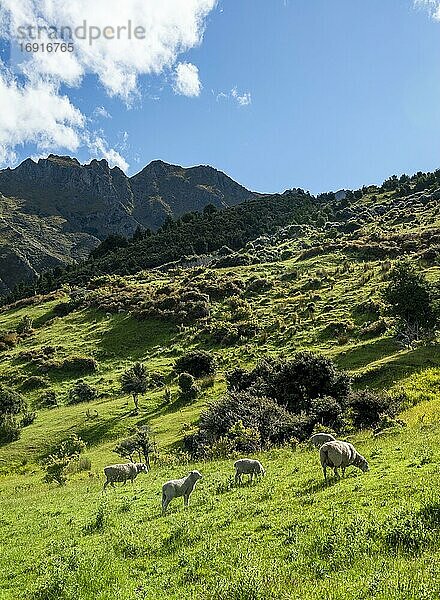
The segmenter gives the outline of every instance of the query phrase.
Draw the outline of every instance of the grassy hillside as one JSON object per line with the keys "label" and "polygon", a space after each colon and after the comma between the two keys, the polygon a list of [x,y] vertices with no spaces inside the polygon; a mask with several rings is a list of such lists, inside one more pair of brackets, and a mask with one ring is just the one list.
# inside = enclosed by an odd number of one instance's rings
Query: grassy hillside
{"label": "grassy hillside", "polygon": [[[35,422],[23,429],[19,440],[0,447],[1,562],[0,599],[145,599],[170,598],[271,599],[415,599],[440,597],[438,578],[440,537],[439,402],[440,346],[436,343],[406,351],[394,342],[390,319],[384,317],[381,294],[394,259],[404,247],[431,281],[440,281],[440,271],[432,240],[439,226],[438,205],[432,200],[415,208],[407,221],[386,193],[370,205],[390,204],[384,215],[363,221],[355,236],[338,225],[275,232],[244,247],[239,255],[274,257],[269,262],[212,268],[175,268],[167,272],[145,271],[129,276],[104,276],[90,282],[80,290],[64,288],[56,294],[31,298],[4,309],[0,316],[0,331],[14,331],[24,316],[32,317],[34,331],[0,353],[0,382],[20,391],[37,411]],[[249,367],[265,356],[290,356],[306,348],[331,357],[353,376],[356,388],[372,387],[400,399],[405,427],[393,428],[378,435],[368,431],[346,433],[370,464],[370,471],[364,475],[352,468],[345,479],[324,485],[317,452],[300,443],[258,454],[268,476],[252,485],[233,486],[233,458],[192,463],[180,446],[185,435],[195,430],[201,410],[225,392],[225,372],[238,366]],[[102,467],[120,460],[112,449],[139,424],[150,424],[159,450],[151,471],[131,484],[102,493]],[[182,403],[172,371],[175,360],[192,348],[210,349],[220,365],[215,380],[203,380],[201,396],[194,402]],[[65,487],[43,482],[42,459],[72,432],[87,442],[86,454],[92,469],[69,474]],[[182,476],[195,467],[203,473],[186,512],[176,500],[165,517],[160,514],[161,484],[169,478]],[[132,399],[120,391],[121,372],[140,359],[161,382],[140,398],[140,414],[133,413]],[[68,392],[79,378],[98,389],[99,397],[88,403],[68,405]],[[85,374],[72,367],[72,357],[94,358],[98,370]],[[44,392],[56,392],[58,408],[37,408]],[[363,195],[362,211],[369,210],[369,195]],[[171,388],[171,402],[164,402],[165,388]],[[199,308],[209,311],[200,318]]]}

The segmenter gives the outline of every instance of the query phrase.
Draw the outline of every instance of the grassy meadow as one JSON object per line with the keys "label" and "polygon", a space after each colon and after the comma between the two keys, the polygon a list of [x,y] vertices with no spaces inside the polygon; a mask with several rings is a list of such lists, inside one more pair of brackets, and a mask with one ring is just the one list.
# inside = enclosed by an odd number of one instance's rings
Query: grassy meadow
{"label": "grassy meadow", "polygon": [[[108,278],[100,284],[99,302],[58,317],[56,307],[67,295],[9,308],[0,313],[0,330],[13,331],[25,314],[33,319],[34,332],[0,354],[0,382],[22,392],[37,414],[34,422],[23,429],[19,440],[0,447],[0,598],[6,600],[134,600],[167,598],[261,600],[266,599],[413,600],[440,598],[440,347],[437,343],[407,351],[395,343],[389,323],[380,323],[380,292],[392,263],[387,260],[349,260],[340,252],[331,252],[318,256],[229,269],[194,269],[165,274],[146,272],[121,280]],[[184,435],[195,430],[202,409],[225,393],[225,372],[238,366],[249,367],[265,356],[288,356],[305,349],[325,354],[353,376],[356,388],[370,387],[404,398],[400,417],[407,425],[374,435],[370,430],[345,435],[369,461],[370,469],[366,475],[351,467],[345,479],[324,482],[317,452],[304,444],[292,444],[257,454],[268,474],[254,483],[234,486],[233,458],[192,463],[181,447]],[[211,302],[211,330],[199,322],[183,326],[162,318],[138,319],[128,310],[98,308],[109,295],[149,294],[162,287],[230,281],[237,287],[240,303],[227,297]],[[127,484],[102,492],[104,466],[121,460],[112,450],[136,425],[149,423],[159,450],[150,472]],[[202,394],[193,402],[181,403],[172,373],[173,362],[190,348],[205,348],[215,353],[220,367],[214,380],[202,381]],[[42,461],[52,448],[74,432],[87,443],[86,456],[91,460],[91,470],[69,473],[66,486],[44,483]],[[134,415],[132,398],[120,392],[120,375],[136,361],[141,361],[165,382],[140,397],[140,412]],[[160,512],[161,484],[169,478],[181,477],[195,467],[204,473],[185,511],[180,500],[173,501],[166,516]],[[67,404],[68,391],[80,377],[99,391],[98,397],[89,403]],[[64,359],[79,355],[96,359],[98,371],[84,375],[61,365]],[[259,323],[252,335],[218,340],[232,322]],[[43,373],[35,357],[50,345],[60,366]],[[39,398],[48,388],[57,394],[58,408],[38,408]],[[440,279],[440,268],[425,264],[425,273],[433,282]],[[34,377],[43,377],[42,387],[28,389]],[[164,402],[165,386],[171,388],[171,402]]]}

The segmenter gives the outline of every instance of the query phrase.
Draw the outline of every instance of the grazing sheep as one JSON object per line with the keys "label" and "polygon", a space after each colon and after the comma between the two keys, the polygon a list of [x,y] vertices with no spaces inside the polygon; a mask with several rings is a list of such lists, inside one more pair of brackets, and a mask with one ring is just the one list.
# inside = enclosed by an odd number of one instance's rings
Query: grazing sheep
{"label": "grazing sheep", "polygon": [[250,475],[250,479],[251,483],[254,475],[260,475],[264,476],[266,472],[261,463],[257,460],[245,458],[237,460],[234,464],[236,470],[235,477],[235,483],[241,483],[241,476],[244,474]]}
{"label": "grazing sheep", "polygon": [[320,459],[324,474],[325,481],[327,479],[326,472],[326,468],[329,467],[334,469],[335,476],[340,477],[337,470],[340,466],[344,477],[346,467],[353,465],[359,468],[364,472],[368,471],[368,464],[365,458],[357,452],[353,445],[347,442],[346,442],[336,440],[327,442],[320,447]]}
{"label": "grazing sheep", "polygon": [[332,435],[327,433],[316,433],[310,437],[309,442],[318,449],[325,443],[331,441],[335,441],[336,438]]}
{"label": "grazing sheep", "polygon": [[162,513],[166,511],[168,505],[172,499],[183,496],[184,500],[184,506],[187,507],[189,502],[189,498],[198,480],[203,477],[199,471],[195,470],[190,472],[187,476],[181,479],[167,481],[162,487]]}
{"label": "grazing sheep", "polygon": [[117,464],[104,467],[104,471],[106,478],[103,489],[105,490],[109,482],[114,488],[114,482],[123,482],[125,486],[126,480],[131,480],[132,483],[139,473],[148,473],[148,467],[143,463],[127,463],[125,464]]}

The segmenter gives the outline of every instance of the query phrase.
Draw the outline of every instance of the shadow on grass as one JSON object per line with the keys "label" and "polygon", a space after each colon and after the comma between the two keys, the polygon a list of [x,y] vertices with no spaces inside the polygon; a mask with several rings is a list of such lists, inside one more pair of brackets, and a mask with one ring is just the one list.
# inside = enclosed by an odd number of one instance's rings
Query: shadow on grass
{"label": "shadow on grass", "polygon": [[124,421],[127,418],[136,416],[132,410],[127,410],[127,411],[110,418],[100,420],[95,422],[92,420],[85,422],[83,426],[76,431],[77,435],[82,439],[90,446],[95,445],[107,440],[116,439],[118,436],[118,429]]}
{"label": "shadow on grass", "polygon": [[368,343],[364,343],[355,347],[336,356],[335,359],[338,365],[344,369],[355,369],[365,367],[371,363],[384,358],[395,355],[400,349],[392,338],[380,338]]}
{"label": "shadow on grass", "polygon": [[297,494],[297,496],[301,497],[323,491],[339,483],[340,479],[333,476],[326,480],[322,479],[318,481],[311,480],[307,486],[302,488]]}
{"label": "shadow on grass", "polygon": [[153,320],[139,321],[127,315],[115,317],[112,323],[112,327],[100,335],[99,347],[108,354],[122,358],[128,356],[134,359],[143,357],[147,351],[157,346],[163,346],[168,348],[174,337],[178,333],[176,327],[168,323]]}

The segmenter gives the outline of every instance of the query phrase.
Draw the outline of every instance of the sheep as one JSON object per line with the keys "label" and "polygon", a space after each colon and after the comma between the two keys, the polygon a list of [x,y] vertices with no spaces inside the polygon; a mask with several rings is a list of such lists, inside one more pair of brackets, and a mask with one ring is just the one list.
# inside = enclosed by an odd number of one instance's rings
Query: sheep
{"label": "sheep", "polygon": [[104,473],[106,477],[103,490],[104,488],[104,491],[109,483],[114,487],[114,482],[123,482],[124,486],[128,478],[132,483],[140,472],[147,473],[148,469],[147,465],[143,463],[127,463],[125,464],[117,464],[106,466],[104,469]]}
{"label": "sheep", "polygon": [[254,475],[260,475],[264,476],[266,472],[261,463],[257,460],[245,458],[244,459],[240,459],[235,462],[234,465],[236,471],[235,476],[235,483],[241,483],[241,476],[244,474],[250,475],[250,481],[252,482]]}
{"label": "sheep", "polygon": [[368,464],[366,459],[358,453],[351,443],[335,440],[324,443],[320,449],[320,459],[323,470],[325,480],[327,480],[326,469],[328,467],[333,468],[336,477],[340,477],[337,470],[340,466],[344,477],[346,467],[353,465],[359,468],[364,472],[368,471]]}
{"label": "sheep", "polygon": [[310,437],[309,442],[318,449],[325,443],[329,441],[335,441],[336,438],[332,435],[327,433],[316,433]]}
{"label": "sheep", "polygon": [[163,484],[162,489],[162,513],[164,513],[172,499],[183,496],[184,500],[184,506],[187,507],[189,503],[189,498],[198,480],[203,477],[199,471],[193,470],[184,478],[175,480],[171,480]]}

